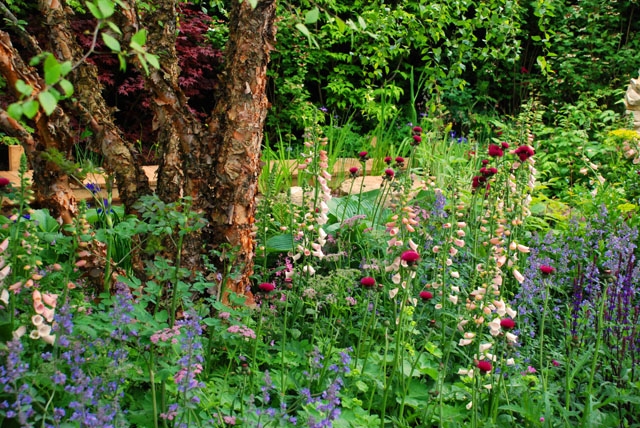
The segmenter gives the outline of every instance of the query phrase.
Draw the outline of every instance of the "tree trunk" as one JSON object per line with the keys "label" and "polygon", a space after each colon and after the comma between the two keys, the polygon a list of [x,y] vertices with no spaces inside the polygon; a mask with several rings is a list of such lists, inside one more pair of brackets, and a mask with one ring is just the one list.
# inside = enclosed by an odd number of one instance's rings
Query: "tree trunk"
{"label": "tree trunk", "polygon": [[261,0],[253,10],[247,0],[241,3],[234,1],[230,13],[229,40],[226,47],[224,81],[209,124],[209,130],[212,135],[202,153],[212,153],[215,170],[209,173],[209,187],[214,191],[203,195],[209,207],[210,230],[208,235],[209,243],[217,247],[228,243],[234,255],[232,270],[237,274],[229,277],[224,290],[248,295],[249,276],[253,273],[255,198],[260,170],[260,155],[264,124],[268,106],[266,92],[268,55],[275,44],[275,24],[276,0]]}
{"label": "tree trunk", "polygon": [[93,138],[105,158],[105,169],[109,172],[115,173],[120,199],[128,212],[132,211],[133,204],[138,200],[141,195],[150,193],[150,189],[148,179],[138,159],[138,154],[132,144],[124,140],[119,130],[114,124],[111,110],[107,105],[102,95],[102,86],[99,81],[97,68],[93,63],[86,61],[80,62],[83,55],[76,41],[69,23],[69,16],[73,13],[68,8],[64,9],[58,1],[40,0],[40,9],[48,29],[49,41],[54,54],[59,61],[69,61],[78,65],[71,74],[71,79],[74,83],[75,95],[78,101],[74,103],[66,103],[93,132]]}
{"label": "tree trunk", "polygon": [[[50,210],[53,217],[60,218],[65,224],[70,224],[77,213],[77,206],[75,198],[69,184],[69,178],[55,163],[48,161],[41,155],[48,150],[54,149],[65,155],[69,155],[73,142],[73,138],[68,119],[63,110],[58,106],[51,116],[46,116],[41,110],[35,115],[34,120],[38,138],[27,141],[23,140],[25,152],[34,171],[33,178],[33,188],[37,201]],[[26,65],[12,44],[9,35],[0,30],[0,73],[6,79],[7,85],[18,98],[15,88],[16,82],[20,79],[34,88],[34,97],[45,87],[45,83],[33,68]],[[19,128],[7,129],[10,133],[19,132]],[[11,121],[2,121],[3,124],[11,124]]]}
{"label": "tree trunk", "polygon": [[[133,1],[118,15],[119,25],[125,35],[122,46],[129,45],[126,39],[141,27],[148,29],[147,50],[159,56],[161,67],[145,76],[146,86],[153,96],[154,126],[158,131],[161,156],[157,193],[168,203],[186,196],[192,197],[192,210],[203,213],[210,223],[206,231],[186,238],[182,266],[200,266],[202,246],[220,250],[234,255],[219,263],[220,270],[231,260],[231,272],[225,285],[225,291],[251,296],[248,286],[253,271],[255,198],[260,170],[260,151],[268,103],[266,95],[267,67],[270,52],[275,44],[275,25],[276,0],[259,0],[256,8],[252,10],[249,0],[233,0],[231,6],[229,39],[225,53],[225,68],[222,83],[206,128],[189,108],[186,97],[178,84],[179,68],[175,49],[177,13],[176,8],[177,0],[156,0],[151,12],[143,13],[140,21]],[[140,194],[148,191],[148,184],[131,145],[123,140],[113,121],[111,113],[101,94],[95,65],[85,63],[75,69],[71,77],[79,101],[67,105],[90,126],[100,144],[108,165],[115,171],[123,202],[130,207]],[[70,221],[75,203],[64,212],[59,188],[68,189],[61,195],[72,199],[67,179],[55,165],[45,165],[40,160],[40,152],[52,146],[67,154],[73,141],[60,106],[50,118],[40,112],[36,118],[38,134],[44,145],[33,139],[32,147],[26,147],[35,170],[36,188],[39,197],[44,199],[53,195],[50,204]],[[69,26],[70,11],[57,0],[41,0],[40,6],[49,32],[49,39],[57,59],[77,62],[82,56]],[[5,32],[0,47],[0,70],[12,88],[19,77],[40,91],[44,86],[37,74],[22,64],[17,70],[12,61],[18,57]],[[25,131],[0,111],[0,124],[12,129],[12,135],[22,135]],[[141,64],[135,59],[134,64],[141,70]]]}

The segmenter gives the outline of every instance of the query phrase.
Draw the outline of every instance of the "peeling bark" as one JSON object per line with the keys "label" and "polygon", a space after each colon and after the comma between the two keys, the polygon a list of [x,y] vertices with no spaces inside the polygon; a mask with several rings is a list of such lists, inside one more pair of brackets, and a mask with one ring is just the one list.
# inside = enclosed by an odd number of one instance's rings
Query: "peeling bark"
{"label": "peeling bark", "polygon": [[[70,188],[68,176],[55,164],[44,159],[41,154],[50,149],[55,149],[64,154],[68,154],[73,143],[73,139],[68,120],[62,109],[58,106],[51,116],[46,116],[41,110],[33,118],[39,139],[23,140],[27,156],[34,171],[34,176],[33,188],[37,201],[50,210],[53,217],[60,217],[64,223],[69,224],[77,213],[77,205],[74,195]],[[44,82],[33,68],[26,65],[12,44],[9,35],[5,32],[0,30],[0,72],[16,96],[15,84],[19,78],[34,88],[34,97],[45,87]]]}
{"label": "peeling bark", "polygon": [[[142,168],[141,163],[137,161],[138,154],[132,144],[124,140],[119,130],[114,124],[112,113],[102,96],[102,86],[99,81],[97,67],[92,63],[84,61],[74,69],[71,76],[78,101],[74,103],[69,103],[71,110],[75,111],[94,133],[93,138],[99,146],[105,158],[105,170],[115,173],[120,198],[128,212],[132,212],[132,207],[142,194],[150,194],[150,189],[148,179]],[[45,19],[45,23],[49,29],[49,40],[54,54],[60,61],[70,61],[75,64],[79,62],[83,56],[69,24],[69,17],[73,12],[68,9],[64,9],[59,3],[46,0],[40,0],[40,9]]]}
{"label": "peeling bark", "polygon": [[212,135],[202,153],[214,153],[215,169],[209,176],[209,187],[214,192],[201,196],[207,199],[210,210],[211,233],[208,237],[214,246],[229,244],[236,255],[233,268],[240,274],[229,279],[225,287],[227,291],[250,295],[246,289],[253,270],[253,261],[255,246],[252,232],[255,212],[255,199],[259,174],[260,152],[268,103],[266,95],[267,67],[270,52],[275,44],[275,23],[276,0],[261,0],[253,11],[248,1],[234,2],[230,14],[230,36],[225,52],[225,65],[224,82],[209,125]]}

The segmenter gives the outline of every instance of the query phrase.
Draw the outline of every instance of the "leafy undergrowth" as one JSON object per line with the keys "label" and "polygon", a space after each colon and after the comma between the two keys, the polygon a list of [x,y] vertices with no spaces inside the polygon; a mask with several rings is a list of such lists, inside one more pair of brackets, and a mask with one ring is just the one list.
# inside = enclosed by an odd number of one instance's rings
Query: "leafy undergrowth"
{"label": "leafy undergrowth", "polygon": [[[550,158],[531,133],[535,118],[525,119],[481,142],[454,139],[447,128],[425,118],[420,126],[413,127],[385,161],[381,189],[335,199],[329,186],[327,142],[315,129],[309,130],[297,177],[303,188],[303,202],[295,206],[287,194],[269,194],[258,207],[255,282],[249,287],[257,302],[254,308],[243,304],[245,297],[227,294],[222,286],[232,272],[214,269],[214,262],[225,255],[216,253],[204,259],[205,270],[193,276],[191,270],[161,256],[168,243],[180,253],[182,238],[205,225],[199,216],[189,210],[189,200],[167,205],[152,196],[139,201],[140,218],[126,216],[94,186],[87,186],[95,195],[95,207],[84,207],[74,226],[64,229],[45,211],[28,209],[26,185],[2,189],[19,207],[10,217],[0,217],[2,242],[0,410],[2,426],[105,427],[219,427],[234,426],[379,427],[479,426],[511,427],[638,426],[640,373],[637,366],[640,351],[637,243],[633,203],[615,198],[615,185],[597,178],[585,192],[592,199],[581,208],[557,209],[536,183],[538,151]],[[136,257],[146,260],[144,281],[133,275]],[[350,171],[352,181],[362,174],[370,153],[360,152],[361,166]],[[622,159],[616,167],[631,169]]]}

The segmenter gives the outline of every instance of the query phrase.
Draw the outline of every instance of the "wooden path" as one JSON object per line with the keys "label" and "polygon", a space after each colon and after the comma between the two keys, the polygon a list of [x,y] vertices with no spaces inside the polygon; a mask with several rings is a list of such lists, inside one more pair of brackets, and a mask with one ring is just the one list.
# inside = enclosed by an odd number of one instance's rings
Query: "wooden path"
{"label": "wooden path", "polygon": [[[356,166],[361,166],[360,162],[356,159],[346,158],[340,158],[334,163],[333,174],[343,174],[347,177],[349,168]],[[101,189],[100,194],[105,198],[107,197],[105,181],[105,176],[98,174],[91,174],[84,180],[84,184],[95,184]],[[76,183],[72,183],[72,189],[77,200],[93,200],[92,194],[85,188]],[[299,172],[298,167],[299,162],[296,160],[281,162],[281,167],[290,170],[294,186]],[[149,180],[151,188],[155,189],[157,182],[157,172],[158,166],[142,166]],[[0,177],[8,178],[14,187],[19,187],[19,176],[17,171],[0,171]],[[115,184],[112,193],[112,201],[119,204],[119,195]],[[367,171],[371,170],[373,166],[373,160],[369,159],[366,165]],[[31,182],[32,176],[32,170],[27,172],[26,176]]]}

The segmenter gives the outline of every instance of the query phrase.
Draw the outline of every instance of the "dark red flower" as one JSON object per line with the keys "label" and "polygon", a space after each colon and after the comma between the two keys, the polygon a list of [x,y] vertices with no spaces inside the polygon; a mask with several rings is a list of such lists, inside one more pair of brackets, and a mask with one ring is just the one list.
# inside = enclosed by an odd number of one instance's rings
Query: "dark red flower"
{"label": "dark red flower", "polygon": [[413,137],[414,143],[412,144],[419,144],[422,140],[422,138],[418,135],[414,135]]}
{"label": "dark red flower", "polygon": [[529,72],[523,65],[521,68],[521,73],[526,74],[530,73]]}
{"label": "dark red flower", "polygon": [[484,167],[479,170],[479,172],[484,176],[485,176],[489,177],[496,174],[497,173],[497,169],[494,167]]}
{"label": "dark red flower", "polygon": [[0,187],[5,187],[10,184],[10,180],[4,177],[0,177]]}
{"label": "dark red flower", "polygon": [[384,158],[384,162],[388,165],[390,165],[392,161],[392,157],[388,156]]}
{"label": "dark red flower", "polygon": [[503,143],[502,141],[501,146],[504,149],[508,149],[510,147],[508,143],[504,142]]}
{"label": "dark red flower", "polygon": [[532,157],[535,153],[533,149],[529,146],[528,145],[524,145],[517,148],[513,153],[515,153],[523,163],[525,161],[529,158]]}
{"label": "dark red flower", "polygon": [[489,160],[485,160],[487,159],[483,160],[480,162],[484,165],[488,165],[489,164]]}
{"label": "dark red flower", "polygon": [[376,282],[374,278],[370,277],[363,277],[360,282],[362,286],[367,287],[371,287],[375,286]]}
{"label": "dark red flower", "polygon": [[476,364],[477,367],[481,372],[486,373],[491,372],[492,368],[491,362],[490,361],[482,360],[483,361],[478,361]]}
{"label": "dark red flower", "polygon": [[425,301],[433,298],[433,294],[431,292],[424,290],[426,291],[421,291],[419,294],[420,298]]}
{"label": "dark red flower", "polygon": [[480,185],[479,179],[482,178],[479,176],[474,176],[472,179],[472,189],[475,189],[479,187]]}
{"label": "dark red flower", "polygon": [[402,157],[396,157],[395,159],[396,163],[400,164],[404,163],[405,159]]}
{"label": "dark red flower", "polygon": [[402,260],[410,264],[417,262],[420,258],[419,254],[415,251],[411,250],[406,250],[408,251],[404,251],[401,255],[401,260]]}
{"label": "dark red flower", "polygon": [[386,169],[384,172],[386,178],[390,178],[389,179],[394,177],[395,173],[392,169]]}
{"label": "dark red flower", "polygon": [[416,126],[412,128],[413,132],[417,133],[421,133],[422,132],[422,128],[418,126]]}
{"label": "dark red flower", "polygon": [[546,265],[541,265],[539,269],[544,275],[548,275],[553,273],[556,269],[553,267]]}
{"label": "dark red flower", "polygon": [[501,157],[504,155],[503,151],[499,146],[492,144],[489,146],[488,152],[489,156],[496,157]]}
{"label": "dark red flower", "polygon": [[357,175],[357,174],[359,170],[359,168],[355,167],[351,167],[349,170],[350,174],[353,176]]}
{"label": "dark red flower", "polygon": [[261,283],[258,288],[266,293],[268,293],[274,290],[275,288],[275,286],[271,283]]}
{"label": "dark red flower", "polygon": [[360,158],[360,160],[366,160],[368,157],[368,152],[366,151],[362,151],[358,153],[358,155]]}
{"label": "dark red flower", "polygon": [[512,330],[515,326],[515,322],[513,319],[509,318],[505,318],[500,321],[500,325],[503,329],[508,330]]}

